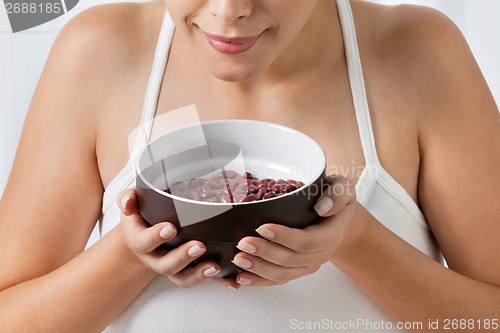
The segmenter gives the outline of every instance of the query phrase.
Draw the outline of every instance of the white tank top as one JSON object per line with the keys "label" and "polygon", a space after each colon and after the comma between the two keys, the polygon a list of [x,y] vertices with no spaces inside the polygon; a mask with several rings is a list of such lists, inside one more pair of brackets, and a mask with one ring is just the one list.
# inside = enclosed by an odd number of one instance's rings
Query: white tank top
{"label": "white tank top", "polygon": [[[339,269],[327,262],[315,274],[292,281],[284,285],[267,288],[241,288],[237,292],[213,283],[207,283],[188,289],[178,287],[165,277],[160,276],[153,280],[137,299],[106,329],[106,333],[129,333],[214,332],[218,333],[311,331],[328,329],[339,332],[353,330],[353,322],[360,323],[355,332],[399,332],[394,329],[382,330],[379,326],[390,321]],[[375,146],[351,7],[348,0],[337,0],[343,33],[351,88],[366,166],[356,186],[359,202],[381,223],[401,238],[435,260],[442,262],[442,256],[421,211],[405,190],[380,165]],[[167,11],[164,19],[157,46],[153,67],[145,100],[141,123],[145,132],[150,135],[159,92],[174,31],[174,25]],[[115,201],[122,189],[135,186],[134,163],[138,153],[145,144],[139,135],[128,163],[104,191],[102,215],[99,221],[101,235],[105,234],[119,223],[119,209]]]}

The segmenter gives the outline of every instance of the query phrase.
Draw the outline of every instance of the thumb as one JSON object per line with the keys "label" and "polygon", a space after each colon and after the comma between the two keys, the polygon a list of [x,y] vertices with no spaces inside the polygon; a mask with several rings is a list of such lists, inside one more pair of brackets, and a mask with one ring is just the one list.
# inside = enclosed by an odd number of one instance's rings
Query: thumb
{"label": "thumb", "polygon": [[137,198],[136,194],[135,189],[127,189],[122,191],[118,197],[117,202],[119,207],[121,211],[125,216],[129,216],[133,214],[137,211]]}
{"label": "thumb", "polygon": [[344,207],[356,201],[355,185],[346,177],[336,175],[334,176],[328,176],[326,181],[330,184],[319,199],[314,207],[319,216],[325,217],[329,217],[334,215],[341,211]]}

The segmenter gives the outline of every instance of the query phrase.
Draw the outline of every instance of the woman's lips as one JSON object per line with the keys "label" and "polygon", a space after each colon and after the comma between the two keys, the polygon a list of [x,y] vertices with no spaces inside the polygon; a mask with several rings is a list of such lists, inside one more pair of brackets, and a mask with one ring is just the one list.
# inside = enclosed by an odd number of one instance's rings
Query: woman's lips
{"label": "woman's lips", "polygon": [[229,54],[239,54],[248,51],[259,39],[260,35],[255,36],[251,37],[225,37],[211,34],[204,32],[204,34],[209,44],[216,50],[222,53]]}

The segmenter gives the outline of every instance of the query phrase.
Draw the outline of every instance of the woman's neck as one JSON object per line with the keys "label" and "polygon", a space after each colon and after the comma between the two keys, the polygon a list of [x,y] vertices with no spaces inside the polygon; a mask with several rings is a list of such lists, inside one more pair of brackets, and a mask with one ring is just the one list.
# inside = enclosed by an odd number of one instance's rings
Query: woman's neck
{"label": "woman's neck", "polygon": [[344,52],[342,34],[335,0],[319,0],[309,19],[299,34],[288,47],[275,61],[258,79],[263,79],[264,81],[281,82],[293,79],[302,74],[310,72],[322,71],[338,64],[340,60],[344,58]]}

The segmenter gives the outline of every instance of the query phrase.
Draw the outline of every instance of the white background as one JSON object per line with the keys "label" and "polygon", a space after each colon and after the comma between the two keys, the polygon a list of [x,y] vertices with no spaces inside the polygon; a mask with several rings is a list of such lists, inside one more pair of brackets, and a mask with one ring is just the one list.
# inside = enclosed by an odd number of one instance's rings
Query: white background
{"label": "white background", "polygon": [[[106,2],[119,2],[113,1],[81,0],[79,4],[67,14],[55,20],[21,33],[12,34],[4,6],[0,3],[0,198],[5,187],[14,157],[25,116],[38,79],[51,46],[60,28],[72,17],[79,12],[91,6]],[[435,7],[450,17],[460,28],[464,34],[489,84],[498,104],[500,100],[500,47],[500,0],[417,0],[409,1],[387,0],[378,0],[374,2],[386,4],[412,3]]]}

